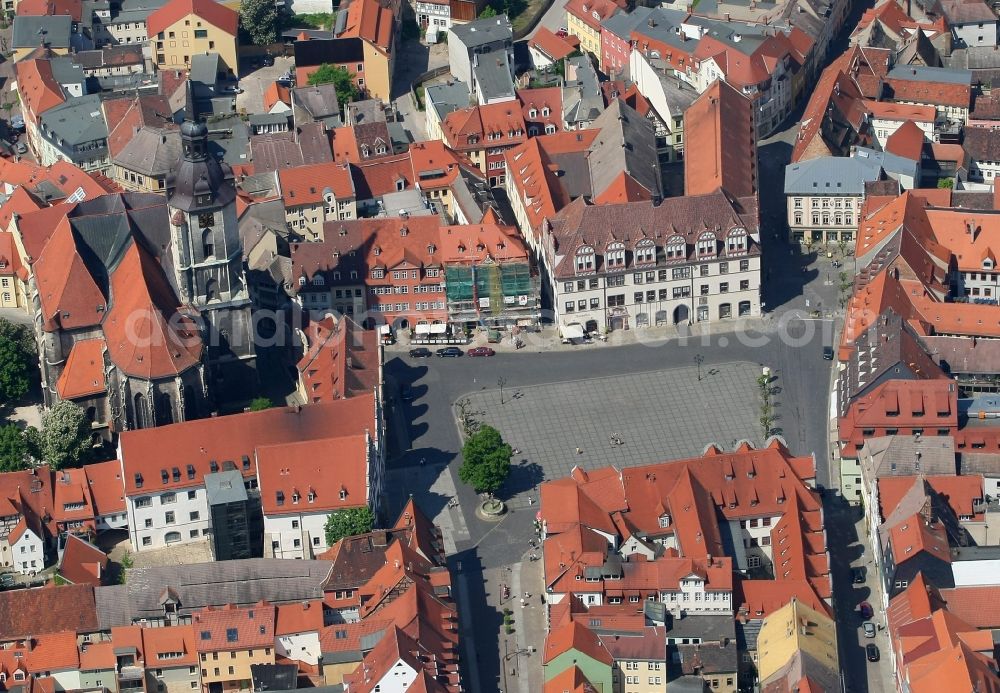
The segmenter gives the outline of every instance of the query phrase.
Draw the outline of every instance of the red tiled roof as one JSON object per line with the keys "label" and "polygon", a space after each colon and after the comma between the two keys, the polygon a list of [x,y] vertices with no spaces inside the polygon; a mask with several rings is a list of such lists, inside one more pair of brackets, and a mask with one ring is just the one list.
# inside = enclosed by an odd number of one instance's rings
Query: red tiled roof
{"label": "red tiled roof", "polygon": [[947,610],[977,629],[993,629],[1000,628],[1000,585],[990,585],[986,586],[966,586],[938,590]]}
{"label": "red tiled roof", "polygon": [[757,151],[753,117],[753,106],[748,98],[722,80],[716,80],[684,113],[685,146],[697,155],[684,158],[685,195],[710,194],[720,187],[736,198],[751,197],[757,193]]}
{"label": "red tiled roof", "polygon": [[104,338],[97,338],[78,341],[74,343],[56,385],[57,391],[61,399],[74,399],[104,392],[106,388],[104,376],[104,352],[106,345]]}
{"label": "red tiled roof", "polygon": [[300,166],[278,170],[279,185],[286,206],[291,207],[308,204],[315,205],[323,202],[324,189],[329,188],[338,201],[353,199],[356,194],[348,165],[341,163],[327,162],[318,164]]}
{"label": "red tiled roof", "polygon": [[110,360],[126,374],[150,380],[178,375],[200,364],[203,346],[199,331],[192,317],[183,313],[160,265],[138,242],[132,242],[111,276],[111,307],[102,323]]}
{"label": "red tiled roof", "polygon": [[266,516],[330,511],[366,506],[370,500],[367,493],[368,479],[368,450],[367,437],[362,434],[334,437],[257,447],[257,476],[261,490],[263,510]]}
{"label": "red tiled roof", "polygon": [[[220,469],[224,461],[231,461],[240,469],[243,455],[252,459],[256,448],[269,445],[355,435],[366,430],[376,436],[374,395],[368,394],[349,399],[300,407],[286,407],[190,421],[155,428],[122,432],[119,447],[125,475],[125,495],[138,495],[155,490],[169,490],[202,485],[204,475],[211,472],[211,461]],[[195,478],[189,481],[185,469],[189,463],[195,470]],[[173,481],[172,467],[183,469],[179,481]],[[142,488],[136,486],[136,474],[142,477]],[[167,483],[161,482],[164,469],[169,477]],[[247,469],[244,475],[254,475],[254,470]]]}
{"label": "red tiled roof", "polygon": [[290,106],[291,102],[290,92],[290,88],[279,84],[276,81],[271,83],[265,90],[263,95],[264,101],[264,107],[268,112],[279,102]]}
{"label": "red tiled roof", "polygon": [[238,29],[239,16],[236,12],[220,2],[213,0],[170,0],[166,4],[149,14],[146,21],[147,25],[147,35],[152,37],[185,18],[193,15],[205,21],[235,37]]}
{"label": "red tiled roof", "polygon": [[779,580],[762,579],[758,580],[741,579],[736,581],[733,602],[739,616],[749,619],[762,619],[786,605],[794,598],[813,609],[832,617],[830,607],[818,597],[811,584],[806,580],[783,579]]}
{"label": "red tiled roof", "polygon": [[966,84],[957,84],[885,78],[885,82],[890,91],[892,100],[900,102],[909,102],[939,106],[948,106],[968,109],[971,104],[971,86]]}
{"label": "red tiled roof", "polygon": [[19,640],[26,637],[69,630],[78,633],[91,633],[99,630],[93,585],[68,585],[64,586],[49,586],[35,589],[4,591],[0,592],[0,632],[5,640]]}
{"label": "red tiled roof", "polygon": [[105,671],[109,670],[113,671],[116,669],[117,659],[114,651],[115,647],[113,643],[109,641],[98,642],[86,644],[81,647],[79,657],[81,671]]}
{"label": "red tiled roof", "polygon": [[93,463],[84,467],[93,502],[95,515],[104,516],[120,513],[124,514],[126,506],[121,478],[121,466],[117,458],[105,462]]}
{"label": "red tiled roof", "polygon": [[608,0],[569,0],[565,6],[565,10],[586,24],[596,32],[600,32],[602,22],[612,16],[620,10],[626,10],[626,2],[615,3]]}
{"label": "red tiled roof", "polygon": [[275,635],[275,607],[265,602],[260,602],[251,606],[237,607],[230,604],[217,608],[207,607],[193,614],[191,625],[194,631],[195,645],[198,652],[228,651],[243,650],[273,646]]}
{"label": "red tiled roof", "polygon": [[894,133],[887,138],[884,151],[915,161],[920,161],[924,143],[924,133],[912,120],[906,120]]}
{"label": "red tiled roof", "polygon": [[16,63],[15,68],[19,95],[23,104],[26,108],[24,115],[27,120],[35,120],[44,112],[64,102],[65,98],[59,85],[52,75],[50,60],[34,59]]}
{"label": "red tiled roof", "polygon": [[598,637],[590,629],[579,623],[574,621],[554,629],[550,631],[546,639],[543,655],[543,663],[547,664],[560,655],[573,650],[585,655],[599,662],[609,666],[613,663],[613,659]]}
{"label": "red tiled roof", "polygon": [[584,673],[575,665],[564,670],[546,682],[544,688],[544,693],[598,693],[597,689],[589,682]]}
{"label": "red tiled roof", "polygon": [[947,535],[941,522],[930,525],[920,514],[915,514],[906,520],[897,524],[889,529],[889,536],[895,563],[899,565],[923,552],[947,563],[951,563],[951,557],[947,539]]}
{"label": "red tiled roof", "polygon": [[299,603],[282,604],[276,607],[276,616],[275,635],[279,636],[306,633],[320,633],[324,627],[323,608],[321,599]]}
{"label": "red tiled roof", "polygon": [[526,127],[523,114],[516,102],[508,101],[455,110],[447,115],[441,125],[444,138],[448,146],[458,151],[490,149],[519,144],[525,140]]}
{"label": "red tiled roof", "polygon": [[[346,9],[347,19],[343,32],[337,37],[358,37],[375,46],[384,54],[388,54],[392,46],[394,29],[394,18],[392,10],[376,0],[352,0]],[[345,11],[342,6],[340,12]]]}
{"label": "red tiled roof", "polygon": [[348,397],[365,392],[371,392],[378,382],[380,361],[380,350],[376,333],[371,330],[363,330],[347,317],[336,322],[334,316],[328,316],[322,320],[310,323],[306,330],[306,352],[296,365],[310,404]]}
{"label": "red tiled roof", "polygon": [[540,25],[533,37],[529,41],[529,46],[538,50],[553,61],[557,61],[567,57],[579,48],[579,38],[574,36],[560,37],[546,27]]}
{"label": "red tiled roof", "polygon": [[66,15],[70,16],[74,22],[80,22],[82,15],[82,0],[20,0],[16,6],[16,16],[43,16]]}
{"label": "red tiled roof", "polygon": [[90,543],[72,534],[68,534],[62,557],[59,563],[59,575],[64,579],[73,584],[90,584],[96,586],[100,585],[104,578],[108,562],[108,556]]}
{"label": "red tiled roof", "polygon": [[[32,263],[38,289],[43,329],[50,332],[62,329],[71,329],[97,326],[101,322],[107,301],[77,250],[74,236],[67,219],[63,218],[54,229],[40,256]],[[29,216],[33,216],[49,210],[41,210]]]}
{"label": "red tiled roof", "polygon": [[[189,667],[196,664],[198,660],[196,642],[195,629],[192,624],[176,625],[165,628],[142,628],[139,649],[147,667],[158,668]],[[116,635],[113,639],[116,647],[121,647],[128,644],[123,638],[121,643]],[[162,656],[168,654],[172,656],[166,657]],[[179,653],[180,657],[175,656]]]}

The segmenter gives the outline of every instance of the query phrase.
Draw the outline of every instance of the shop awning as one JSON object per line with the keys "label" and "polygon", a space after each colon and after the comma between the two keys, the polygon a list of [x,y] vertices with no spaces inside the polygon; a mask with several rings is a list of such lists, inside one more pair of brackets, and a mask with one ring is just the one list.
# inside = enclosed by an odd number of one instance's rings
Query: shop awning
{"label": "shop awning", "polygon": [[582,339],[584,336],[584,328],[578,323],[572,323],[567,325],[562,326],[561,330],[563,338],[572,339]]}
{"label": "shop awning", "polygon": [[380,334],[389,334],[390,330],[390,326],[387,324],[383,325],[381,325],[377,326],[377,332]]}
{"label": "shop awning", "polygon": [[427,323],[418,323],[414,328],[416,334],[425,334],[430,333],[431,329],[431,325]]}
{"label": "shop awning", "polygon": [[435,323],[430,325],[430,332],[433,334],[445,334],[447,331],[447,324],[443,323]]}

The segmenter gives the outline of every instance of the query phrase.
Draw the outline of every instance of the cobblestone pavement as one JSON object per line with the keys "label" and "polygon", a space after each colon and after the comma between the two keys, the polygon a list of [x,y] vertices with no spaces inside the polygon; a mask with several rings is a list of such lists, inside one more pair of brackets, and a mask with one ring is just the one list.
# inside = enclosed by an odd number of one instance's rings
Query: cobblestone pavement
{"label": "cobblestone pavement", "polygon": [[[475,392],[469,396],[471,412],[483,412],[475,418],[496,427],[516,450],[513,464],[538,464],[546,480],[568,475],[577,463],[589,469],[612,464],[620,468],[700,455],[709,441],[728,448],[752,432],[759,432],[756,377],[762,372],[757,364],[738,362],[701,367],[701,381],[696,367],[688,367],[503,390],[503,402],[498,388]],[[623,441],[619,444],[609,442],[613,434]]]}

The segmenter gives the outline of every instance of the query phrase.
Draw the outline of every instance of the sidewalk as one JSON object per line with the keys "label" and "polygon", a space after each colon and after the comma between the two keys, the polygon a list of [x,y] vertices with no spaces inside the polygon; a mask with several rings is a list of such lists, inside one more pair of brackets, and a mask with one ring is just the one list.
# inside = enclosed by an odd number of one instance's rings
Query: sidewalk
{"label": "sidewalk", "polygon": [[547,630],[542,561],[529,561],[526,554],[523,560],[510,566],[509,576],[510,597],[499,607],[511,609],[513,621],[513,634],[507,634],[501,625],[499,657],[502,669],[503,690],[509,693],[533,693],[543,689],[542,651]]}
{"label": "sidewalk", "polygon": [[[596,349],[641,343],[652,343],[683,339],[696,340],[735,333],[739,331],[765,333],[776,330],[777,320],[772,313],[761,317],[739,318],[722,322],[714,321],[691,325],[647,327],[612,331],[606,335],[607,340],[595,339],[587,343],[577,344],[563,344],[557,326],[547,326],[536,332],[522,331],[519,336],[524,346],[518,350],[514,345],[509,332],[505,332],[501,343],[487,343],[487,331],[480,329],[474,333],[470,342],[462,347],[490,346],[498,353],[510,353],[517,352],[536,353],[569,351],[585,349]],[[386,352],[406,352],[410,347],[409,330],[397,330],[397,343],[385,347]],[[434,345],[421,345],[433,350],[438,347]]]}

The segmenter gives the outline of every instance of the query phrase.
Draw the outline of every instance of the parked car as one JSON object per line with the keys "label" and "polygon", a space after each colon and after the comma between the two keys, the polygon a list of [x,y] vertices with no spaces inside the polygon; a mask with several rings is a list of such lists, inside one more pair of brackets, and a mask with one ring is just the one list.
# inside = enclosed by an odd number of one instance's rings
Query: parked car
{"label": "parked car", "polygon": [[872,618],[874,614],[872,606],[866,601],[862,601],[859,605],[859,612],[863,620],[868,620]]}
{"label": "parked car", "polygon": [[432,352],[428,348],[424,347],[417,347],[409,350],[409,356],[412,358],[427,358],[432,356]]}
{"label": "parked car", "polygon": [[866,657],[869,662],[876,662],[880,660],[880,655],[878,647],[873,643],[869,643],[866,647]]}
{"label": "parked car", "polygon": [[495,351],[489,347],[482,346],[480,347],[476,347],[468,350],[467,355],[471,357],[486,357],[495,355]]}
{"label": "parked car", "polygon": [[834,354],[832,346],[823,346],[823,359],[826,360],[832,361],[834,357]]}
{"label": "parked car", "polygon": [[438,349],[436,353],[438,357],[461,357],[464,352],[460,348],[453,346]]}
{"label": "parked car", "polygon": [[23,132],[25,129],[25,123],[22,115],[14,115],[10,120],[10,125],[12,129],[18,132]]}
{"label": "parked car", "polygon": [[863,622],[863,630],[865,637],[870,638],[874,638],[876,634],[876,629],[873,623],[869,621]]}
{"label": "parked car", "polygon": [[864,584],[866,576],[866,571],[864,567],[857,567],[852,569],[852,582],[855,584]]}
{"label": "parked car", "polygon": [[18,142],[15,146],[15,151],[20,154],[25,154],[28,150],[26,144],[23,142]]}

